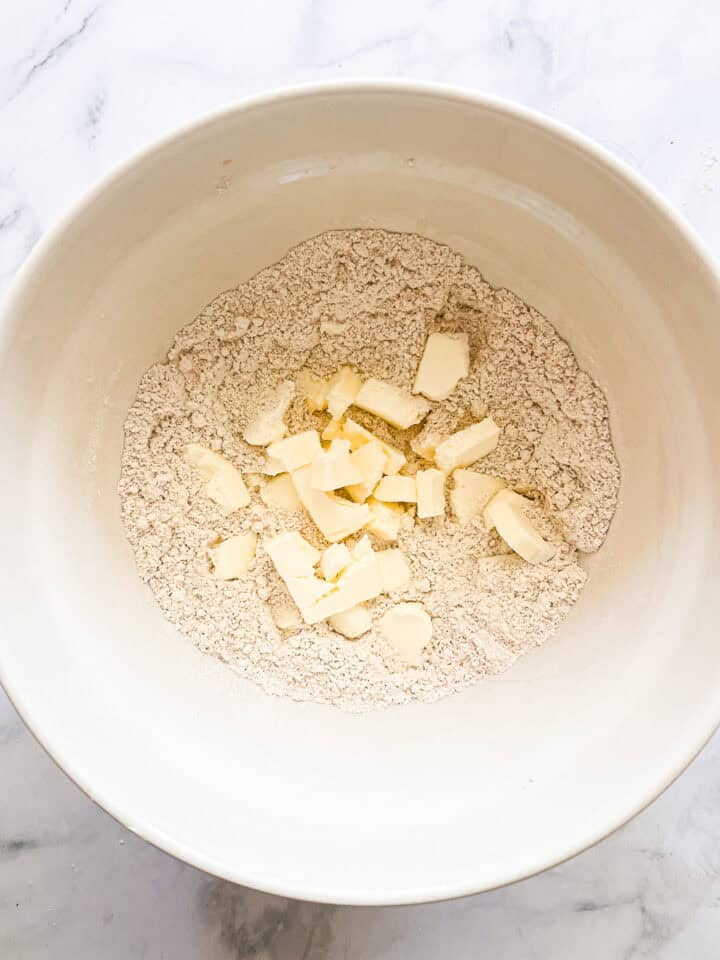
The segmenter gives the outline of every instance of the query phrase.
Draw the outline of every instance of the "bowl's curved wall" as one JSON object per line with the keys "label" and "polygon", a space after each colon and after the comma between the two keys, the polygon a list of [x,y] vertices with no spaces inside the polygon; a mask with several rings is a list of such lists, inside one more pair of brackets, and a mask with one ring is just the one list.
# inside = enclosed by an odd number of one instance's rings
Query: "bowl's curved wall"
{"label": "bowl's curved wall", "polygon": [[[703,743],[720,717],[718,651],[718,526],[717,281],[688,234],[633,180],[580,140],[517,109],[451,92],[402,85],[360,84],[266,97],[217,116],[162,143],[103,184],[33,256],[5,306],[0,333],[0,423],[5,463],[2,482],[3,592],[0,675],[25,719],[70,775],[133,830],[202,868],[241,882],[291,895],[342,902],[403,902],[472,892],[517,879],[570,855],[618,825],[663,788]],[[623,476],[621,505],[606,546],[589,564],[593,573],[580,603],[557,637],[507,674],[444,701],[360,717],[272,699],[198,652],[166,625],[135,573],[121,527],[116,493],[123,420],[143,370],[164,354],[174,332],[213,296],[278,258],[293,244],[327,228],[363,225],[418,231],[461,251],[495,283],[506,284],[549,315],[608,393]]]}

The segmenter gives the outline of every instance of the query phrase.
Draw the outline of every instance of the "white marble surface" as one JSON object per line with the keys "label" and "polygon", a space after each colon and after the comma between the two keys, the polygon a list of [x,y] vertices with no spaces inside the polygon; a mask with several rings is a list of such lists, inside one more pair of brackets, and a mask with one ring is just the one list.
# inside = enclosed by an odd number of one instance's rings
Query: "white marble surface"
{"label": "white marble surface", "polygon": [[[202,0],[4,0],[0,5],[0,289],[4,288],[41,233],[98,175],[164,130],[237,97],[277,85],[312,79],[388,75],[453,82],[518,99],[580,128],[623,157],[671,198],[720,256],[720,59],[717,54],[720,16],[717,0],[606,0],[604,5],[558,0],[369,0],[356,4],[327,0]],[[489,957],[498,960],[600,960],[716,958],[720,955],[720,741],[719,737],[666,794],[620,833],[564,866],[505,890],[448,904],[380,910],[322,907],[285,901],[232,886],[178,863],[126,832],[76,789],[37,746],[0,692],[0,959],[7,960],[124,958],[322,960],[427,960]]]}

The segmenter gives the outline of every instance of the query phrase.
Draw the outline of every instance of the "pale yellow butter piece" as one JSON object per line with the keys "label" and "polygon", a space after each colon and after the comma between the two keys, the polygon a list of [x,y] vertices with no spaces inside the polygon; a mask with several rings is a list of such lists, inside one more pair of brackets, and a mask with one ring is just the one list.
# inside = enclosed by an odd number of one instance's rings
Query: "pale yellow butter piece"
{"label": "pale yellow butter piece", "polygon": [[366,505],[352,503],[334,494],[316,490],[311,483],[311,466],[305,466],[291,473],[292,480],[296,491],[303,505],[325,538],[331,542],[337,542],[358,531],[370,520],[370,511]]}
{"label": "pale yellow butter piece", "polygon": [[351,367],[345,366],[338,371],[330,380],[328,384],[327,401],[327,408],[334,420],[341,417],[356,398],[363,385],[362,378]]}
{"label": "pale yellow butter piece", "polygon": [[452,475],[455,487],[450,492],[451,509],[461,524],[467,524],[473,519],[481,516],[490,499],[497,493],[505,487],[505,483],[496,477],[461,468],[454,471]]}
{"label": "pale yellow butter piece", "polygon": [[410,568],[406,556],[399,548],[381,550],[377,554],[383,588],[383,593],[392,593],[403,589],[409,584],[411,577]]}
{"label": "pale yellow butter piece", "polygon": [[459,381],[469,374],[469,350],[467,334],[432,333],[428,338],[418,369],[414,385],[413,392],[422,394],[431,400],[440,401],[448,398]]}
{"label": "pale yellow butter piece", "polygon": [[344,570],[332,586],[332,590],[317,600],[307,612],[303,614],[307,622],[317,622],[346,611],[362,603],[375,598],[382,593],[382,582],[376,553],[370,549],[370,552],[357,558],[353,555],[353,561],[349,567]]}
{"label": "pale yellow butter piece", "polygon": [[406,429],[420,422],[431,409],[428,402],[418,397],[413,397],[393,384],[371,379],[364,384],[354,400],[354,405],[370,413],[380,417],[398,429]]}
{"label": "pale yellow butter piece", "polygon": [[310,430],[288,437],[270,445],[267,452],[269,457],[282,464],[286,471],[291,472],[310,463],[322,450],[319,434],[316,430]]}
{"label": "pale yellow butter piece", "polygon": [[369,631],[372,625],[371,615],[364,604],[360,604],[341,613],[334,615],[329,618],[329,623],[334,630],[349,639],[356,639]]}
{"label": "pale yellow butter piece", "polygon": [[280,630],[287,631],[296,631],[302,626],[302,620],[296,608],[287,603],[283,603],[273,608],[271,612],[274,623]]}
{"label": "pale yellow butter piece", "polygon": [[308,612],[333,586],[317,577],[314,569],[320,558],[320,553],[298,533],[294,531],[285,533],[264,542],[265,549],[306,622],[317,622],[308,618]]}
{"label": "pale yellow butter piece", "polygon": [[370,496],[380,480],[385,470],[387,457],[380,444],[374,440],[366,443],[350,454],[350,458],[353,465],[358,471],[362,477],[361,481],[347,486],[347,492],[354,501],[362,503]]}
{"label": "pale yellow butter piece", "polygon": [[352,556],[346,545],[341,543],[336,543],[327,548],[322,554],[320,561],[320,570],[325,580],[332,581],[344,570],[352,564]]}
{"label": "pale yellow butter piece", "polygon": [[216,503],[225,514],[229,514],[248,505],[250,501],[250,495],[240,471],[223,456],[196,443],[191,443],[186,447],[185,454],[186,459],[199,473],[205,482],[205,494]]}
{"label": "pale yellow butter piece", "polygon": [[314,488],[326,492],[336,490],[361,481],[363,476],[352,461],[349,441],[345,439],[333,439],[328,450],[321,450],[314,458],[311,465],[311,483]]}
{"label": "pale yellow butter piece", "polygon": [[331,419],[321,433],[321,439],[324,441],[330,441],[343,437],[344,426],[344,422],[342,418],[335,419]]}
{"label": "pale yellow butter piece", "polygon": [[269,509],[290,513],[295,513],[302,509],[302,505],[293,485],[290,474],[284,473],[267,482],[260,491],[261,499]]}
{"label": "pale yellow butter piece", "polygon": [[379,632],[401,661],[409,666],[417,667],[423,664],[423,652],[432,639],[432,620],[419,602],[404,602],[396,605],[384,614],[379,623]]}
{"label": "pale yellow butter piece", "polygon": [[445,475],[441,470],[431,468],[423,470],[418,470],[416,474],[417,498],[417,518],[424,519],[444,515],[445,509],[445,493],[444,489]]}
{"label": "pale yellow butter piece", "polygon": [[295,385],[289,381],[285,381],[277,388],[273,402],[254,419],[246,428],[242,436],[248,444],[264,446],[279,440],[288,432],[283,419],[295,394]]}
{"label": "pale yellow butter piece", "polygon": [[305,401],[308,408],[311,412],[317,412],[327,409],[328,397],[328,383],[308,370],[302,370],[298,376],[297,385],[298,391]]}
{"label": "pale yellow butter piece", "polygon": [[532,504],[529,500],[510,490],[501,490],[489,502],[484,511],[484,517],[489,529],[495,527],[498,533],[512,549],[530,564],[541,564],[554,556],[556,548],[542,537],[523,512]]}
{"label": "pale yellow butter piece", "polygon": [[413,503],[417,502],[417,487],[415,477],[409,477],[397,475],[383,477],[372,495],[378,500],[385,502],[400,502]]}
{"label": "pale yellow butter piece", "polygon": [[280,461],[267,456],[263,468],[263,473],[267,476],[276,476],[287,471],[284,466]]}
{"label": "pale yellow butter piece", "polygon": [[440,469],[449,472],[459,467],[465,467],[493,451],[497,446],[500,434],[500,429],[491,418],[487,417],[481,421],[453,434],[437,446],[434,457],[437,465]]}
{"label": "pale yellow butter piece", "polygon": [[246,532],[231,537],[216,544],[210,546],[208,551],[213,567],[214,576],[219,579],[228,580],[237,579],[248,571],[255,557],[256,543],[256,535],[252,532]]}
{"label": "pale yellow butter piece", "polygon": [[[397,473],[407,462],[406,458],[402,452],[393,446],[383,441],[374,434],[350,418],[347,418],[342,426],[342,436],[350,441],[352,450],[356,451],[369,442],[379,443],[386,457],[384,473],[390,475]],[[327,439],[323,433],[323,439]]]}
{"label": "pale yellow butter piece", "polygon": [[396,503],[383,503],[370,496],[367,503],[371,516],[367,526],[368,530],[381,540],[388,542],[396,541],[398,536],[405,513],[404,509]]}

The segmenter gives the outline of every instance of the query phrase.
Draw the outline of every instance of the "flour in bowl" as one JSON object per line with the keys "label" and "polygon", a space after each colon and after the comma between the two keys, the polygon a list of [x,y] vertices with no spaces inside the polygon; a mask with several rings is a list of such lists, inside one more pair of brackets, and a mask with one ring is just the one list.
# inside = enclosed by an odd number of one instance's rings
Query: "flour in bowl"
{"label": "flour in bowl", "polygon": [[[204,650],[274,694],[364,710],[417,700],[432,701],[509,667],[516,658],[550,638],[577,599],[586,579],[580,555],[600,549],[615,510],[620,470],[612,445],[606,399],[551,323],[509,291],[494,289],[457,252],[420,236],[358,229],[325,233],[295,247],[281,261],[218,297],[178,334],[165,359],[146,372],[127,418],[119,489],[124,523],[138,569],[169,621]],[[314,623],[328,597],[304,599],[328,575],[334,604],[349,569],[364,602]],[[329,551],[329,520],[304,509],[318,498],[312,484],[322,486],[334,511],[364,523]],[[381,555],[393,585],[376,594],[364,573]],[[490,429],[495,445],[465,467],[462,452]],[[290,544],[314,555],[307,573],[287,569]],[[471,509],[480,488],[499,498],[496,513]],[[336,383],[337,418],[323,408],[328,382]],[[381,465],[364,490],[351,463],[371,473],[377,456]],[[398,453],[400,468],[376,452],[388,445]],[[268,466],[268,449],[295,459]],[[369,526],[367,503],[381,511]],[[289,445],[270,447],[274,440],[299,437]],[[316,387],[323,396],[315,403],[307,397]],[[395,528],[388,543],[385,521]]]}

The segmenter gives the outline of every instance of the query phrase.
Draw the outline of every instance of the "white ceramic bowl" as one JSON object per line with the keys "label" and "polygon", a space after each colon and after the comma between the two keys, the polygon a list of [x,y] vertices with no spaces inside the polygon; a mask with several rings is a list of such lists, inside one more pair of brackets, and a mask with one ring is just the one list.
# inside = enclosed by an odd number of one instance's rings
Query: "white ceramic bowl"
{"label": "white ceramic bowl", "polygon": [[[702,747],[720,719],[718,660],[719,573],[717,485],[720,476],[718,380],[720,290],[716,273],[696,239],[645,184],[587,140],[522,108],[458,91],[403,83],[353,83],[291,90],[247,101],[166,138],[107,178],[37,247],[5,301],[0,328],[0,426],[3,450],[0,674],[22,717],[63,769],[102,806],[150,842],[212,873],[270,891],[331,902],[396,903],[436,899],[485,890],[540,871],[599,840],[655,797]],[[589,560],[589,586],[557,637],[503,675],[433,705],[415,705],[359,717],[328,708],[274,699],[198,652],[167,625],[135,573],[121,524],[116,491],[124,418],[143,370],[164,355],[174,333],[214,296],[282,256],[290,246],[325,229],[364,225],[419,232],[463,252],[492,282],[512,288],[550,317],[607,392],[623,478],[621,503],[604,550]]]}

